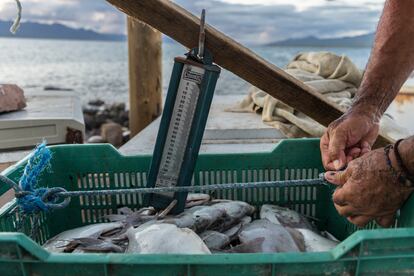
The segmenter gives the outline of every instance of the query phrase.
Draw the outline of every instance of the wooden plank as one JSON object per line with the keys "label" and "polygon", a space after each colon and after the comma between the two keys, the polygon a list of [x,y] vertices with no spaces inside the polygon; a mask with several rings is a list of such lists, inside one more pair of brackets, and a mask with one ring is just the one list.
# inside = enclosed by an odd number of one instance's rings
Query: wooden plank
{"label": "wooden plank", "polygon": [[129,17],[127,20],[128,34],[129,70],[129,93],[130,109],[129,124],[132,137],[137,134],[154,120],[161,114],[162,106],[162,42],[161,33],[150,26],[142,22]]}
{"label": "wooden plank", "polygon": [[[210,151],[218,153],[222,150],[222,153],[229,153],[268,152],[272,151],[278,141],[286,137],[278,130],[262,122],[261,116],[253,113],[240,113],[226,112],[225,110],[234,106],[234,103],[241,99],[244,95],[236,95],[215,95],[210,110],[200,149],[200,153],[210,153]],[[119,148],[121,154],[129,156],[140,154],[152,154],[154,149],[156,139],[160,123],[160,118],[153,122],[141,132]]]}
{"label": "wooden plank", "polygon": [[[230,71],[271,95],[307,115],[325,126],[342,115],[343,111],[340,107],[329,102],[308,86],[288,74],[281,69],[263,59],[250,50],[225,35],[207,24],[206,29],[206,48],[213,54],[214,60],[217,64]],[[128,15],[147,23],[187,47],[192,48],[197,46],[200,20],[195,16],[179,6],[169,1],[161,0],[106,0]],[[382,145],[388,143],[388,139],[380,136],[376,145]]]}

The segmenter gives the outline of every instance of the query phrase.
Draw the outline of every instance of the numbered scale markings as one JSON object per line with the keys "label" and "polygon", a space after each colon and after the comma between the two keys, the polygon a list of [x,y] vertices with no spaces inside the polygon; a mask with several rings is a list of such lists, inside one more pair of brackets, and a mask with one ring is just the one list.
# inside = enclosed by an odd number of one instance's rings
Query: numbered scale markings
{"label": "numbered scale markings", "polygon": [[180,83],[178,89],[173,111],[168,130],[155,186],[158,187],[165,187],[176,186],[183,161],[185,150],[187,147],[189,137],[197,103],[200,93],[200,87],[205,69],[202,68],[186,64],[183,69]]}

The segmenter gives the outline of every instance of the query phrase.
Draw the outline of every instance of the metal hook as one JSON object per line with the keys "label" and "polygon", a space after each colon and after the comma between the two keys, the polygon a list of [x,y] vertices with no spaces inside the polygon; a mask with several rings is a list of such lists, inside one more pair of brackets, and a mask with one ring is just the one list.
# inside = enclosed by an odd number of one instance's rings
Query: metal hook
{"label": "metal hook", "polygon": [[206,12],[204,8],[202,11],[200,23],[199,43],[198,48],[198,52],[197,56],[201,61],[204,57],[204,53],[205,35],[205,16]]}
{"label": "metal hook", "polygon": [[61,193],[68,192],[63,188],[59,187],[55,187],[47,190],[47,191],[42,197],[42,201],[51,209],[62,209],[66,207],[70,204],[71,198],[69,197],[64,197],[62,202],[57,202],[60,196],[58,195]]}

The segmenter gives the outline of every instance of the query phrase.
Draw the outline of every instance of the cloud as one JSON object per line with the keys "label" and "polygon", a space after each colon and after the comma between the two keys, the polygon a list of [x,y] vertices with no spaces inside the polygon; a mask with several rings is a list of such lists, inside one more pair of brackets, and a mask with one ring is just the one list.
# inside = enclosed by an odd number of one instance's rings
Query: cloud
{"label": "cloud", "polygon": [[359,0],[308,0],[304,1],[296,0],[219,0],[227,3],[237,4],[250,5],[263,5],[268,6],[289,5],[294,6],[297,11],[303,11],[310,8],[315,7],[322,7],[330,5],[335,7],[336,5],[343,6],[345,5],[350,6],[358,6],[363,5],[377,8],[382,6],[384,2],[383,0],[373,0],[367,1],[363,3]]}
{"label": "cloud", "polygon": [[[101,0],[22,0],[23,10],[23,21],[32,21],[46,23],[52,23],[57,22],[67,25],[71,27],[80,28],[92,29],[99,32],[110,33],[125,33],[125,16],[105,1]],[[16,11],[16,6],[13,0],[0,0],[0,19],[5,20],[11,20],[15,17]]]}
{"label": "cloud", "polygon": [[[207,9],[207,22],[213,26],[241,42],[248,44],[259,44],[282,40],[289,38],[295,38],[307,36],[332,37],[369,33],[374,31],[383,5],[383,0],[286,0],[173,0],[178,4],[198,15],[203,7]],[[23,19],[41,22],[57,22],[74,27],[82,27],[108,33],[125,33],[125,16],[105,1],[98,0],[23,0]],[[0,19],[10,19],[14,18],[16,11],[14,0],[0,0]]]}
{"label": "cloud", "polygon": [[[253,44],[259,44],[282,40],[289,38],[295,38],[308,36],[327,37],[336,37],[345,35],[362,34],[374,31],[382,9],[383,1],[367,1],[363,4],[359,1],[353,0],[333,1],[305,0],[222,0],[209,1],[195,0],[191,1],[185,0],[176,0],[176,2],[198,15],[204,6],[207,10],[207,22],[232,37],[244,43]],[[306,1],[307,7],[303,6]]]}

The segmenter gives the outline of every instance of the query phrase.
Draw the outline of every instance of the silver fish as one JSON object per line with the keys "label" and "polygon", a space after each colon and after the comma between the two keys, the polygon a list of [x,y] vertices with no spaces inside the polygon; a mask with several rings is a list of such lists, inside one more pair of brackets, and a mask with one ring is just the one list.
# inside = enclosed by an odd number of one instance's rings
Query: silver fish
{"label": "silver fish", "polygon": [[154,208],[152,207],[146,207],[134,212],[130,208],[126,207],[121,207],[123,208],[118,209],[118,214],[111,214],[103,216],[103,218],[107,219],[112,222],[122,222],[127,226],[124,228],[128,228],[131,226],[136,227],[146,222],[151,220],[156,219],[156,212]]}
{"label": "silver fish", "polygon": [[78,238],[80,239],[75,239],[70,242],[65,248],[65,252],[82,253],[90,252],[99,253],[107,253],[112,252],[121,253],[125,251],[125,249],[118,245],[117,245],[110,241],[93,238]]}
{"label": "silver fish", "polygon": [[198,193],[188,193],[185,206],[186,208],[190,208],[191,207],[205,204],[211,200],[210,195],[206,194]]}
{"label": "silver fish", "polygon": [[163,223],[151,223],[145,224],[135,229],[131,227],[127,232],[129,242],[128,247],[126,252],[129,253],[152,254],[211,254],[210,250],[197,234],[190,229],[186,228],[180,228],[173,224]]}
{"label": "silver fish", "polygon": [[182,228],[189,228],[199,233],[208,230],[214,230],[221,232],[227,230],[239,222],[243,217],[251,215],[255,210],[255,208],[247,203],[239,201],[219,200],[220,201],[214,200],[209,205],[195,206],[184,210],[184,212],[177,216],[169,216],[162,220],[161,221],[165,223],[170,223]]}
{"label": "silver fish", "polygon": [[215,231],[207,230],[199,235],[200,237],[204,242],[210,250],[219,250],[225,247],[230,244],[230,238],[226,235],[222,233]]}
{"label": "silver fish", "polygon": [[181,228],[186,228],[195,229],[196,220],[193,214],[197,211],[203,209],[201,208],[205,208],[205,206],[197,206],[187,209],[185,209],[181,214],[174,216],[168,216],[164,219],[160,222],[173,224]]}
{"label": "silver fish", "polygon": [[298,252],[300,251],[295,242],[287,230],[283,226],[274,224],[267,220],[256,220],[251,223],[244,226],[239,234],[239,239],[242,245],[245,244],[255,244],[256,246],[251,248],[249,252],[253,253],[262,252]]}
{"label": "silver fish", "polygon": [[134,211],[128,207],[119,207],[117,211],[119,214],[126,215],[132,214]]}
{"label": "silver fish", "polygon": [[310,252],[320,252],[329,251],[335,247],[339,244],[339,242],[328,239],[308,229],[300,229],[296,228],[296,229],[291,228],[287,230],[291,233],[291,234],[299,248],[303,251]]}
{"label": "silver fish", "polygon": [[212,207],[225,212],[227,218],[221,223],[217,223],[215,227],[211,227],[210,229],[222,232],[227,230],[233,226],[239,223],[243,218],[247,216],[251,216],[255,211],[255,207],[245,202],[239,201],[226,201],[220,200],[219,202],[215,201],[211,202],[213,203]]}
{"label": "silver fish", "polygon": [[69,230],[63,232],[55,236],[44,243],[42,247],[51,252],[61,253],[64,252],[66,246],[72,241],[76,239],[89,238],[97,238],[103,234],[110,231],[117,229],[121,231],[124,225],[123,223],[119,222],[115,222],[111,223],[101,223],[89,225]]}
{"label": "silver fish", "polygon": [[332,241],[339,242],[340,242],[334,235],[327,231],[323,231],[322,230],[321,235],[324,237]]}
{"label": "silver fish", "polygon": [[257,238],[249,241],[245,243],[235,246],[227,250],[221,251],[216,252],[218,253],[258,253],[262,252],[265,240],[265,238],[261,237],[262,238]]}
{"label": "silver fish", "polygon": [[248,216],[252,215],[255,211],[255,207],[245,202],[241,201],[226,201],[220,200],[222,201],[212,201],[213,205],[211,205],[215,208],[220,209],[226,212],[227,216],[232,219],[240,219],[246,216]]}
{"label": "silver fish", "polygon": [[237,224],[233,226],[227,230],[222,233],[229,237],[230,241],[233,241],[237,239],[238,237],[238,235],[241,230],[243,226],[251,222],[252,220],[253,219],[249,216],[247,216],[241,219],[240,223]]}
{"label": "silver fish", "polygon": [[316,227],[305,217],[297,212],[288,208],[272,205],[266,204],[261,207],[260,214],[260,219],[266,219],[271,222],[275,224],[281,225],[285,227],[308,229],[314,231],[318,231]]}
{"label": "silver fish", "polygon": [[147,216],[154,215],[156,214],[156,211],[154,207],[148,206],[150,207],[145,207],[138,210],[137,213],[139,213],[143,215],[149,215]]}
{"label": "silver fish", "polygon": [[205,206],[205,207],[195,211],[193,214],[193,216],[195,220],[195,225],[194,230],[199,233],[207,229],[212,229],[217,227],[223,224],[227,219],[227,215],[225,211],[225,210],[219,208],[215,208],[215,206]]}

